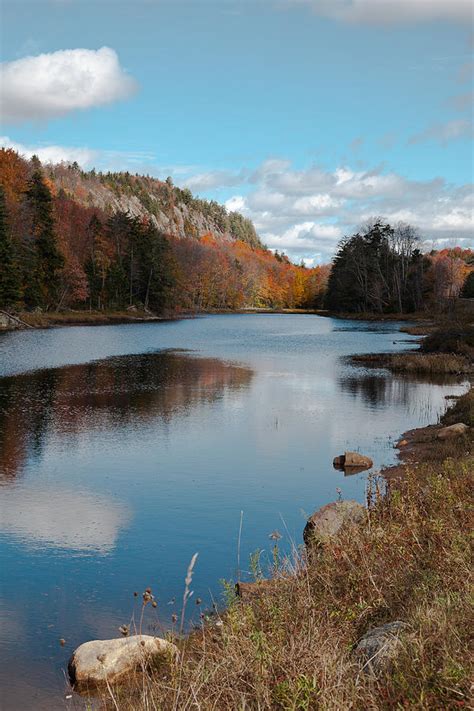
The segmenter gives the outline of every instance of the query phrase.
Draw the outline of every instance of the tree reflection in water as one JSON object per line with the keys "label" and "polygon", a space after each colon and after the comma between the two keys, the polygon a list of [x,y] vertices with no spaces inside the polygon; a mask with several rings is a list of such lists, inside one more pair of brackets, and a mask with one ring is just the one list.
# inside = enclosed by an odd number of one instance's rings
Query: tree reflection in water
{"label": "tree reflection in water", "polygon": [[223,396],[225,392],[248,387],[253,377],[253,370],[216,359],[195,357],[182,352],[163,352],[115,357],[86,364],[36,371],[16,376],[0,379],[0,482],[6,482],[20,473],[27,459],[40,456],[46,437],[90,431],[110,430],[134,423],[170,422],[173,417],[184,416],[200,404],[210,403]]}

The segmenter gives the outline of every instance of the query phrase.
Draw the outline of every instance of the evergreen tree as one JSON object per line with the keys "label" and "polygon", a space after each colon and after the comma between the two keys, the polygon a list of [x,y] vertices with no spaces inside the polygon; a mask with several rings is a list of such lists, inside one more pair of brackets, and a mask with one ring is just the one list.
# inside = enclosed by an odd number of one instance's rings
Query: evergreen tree
{"label": "evergreen tree", "polygon": [[465,279],[461,293],[461,297],[464,298],[474,299],[474,271],[471,271]]}
{"label": "evergreen tree", "polygon": [[169,244],[165,236],[156,229],[151,223],[135,225],[134,238],[134,297],[142,305],[155,311],[162,311],[167,304],[170,292],[175,283],[175,267]]}
{"label": "evergreen tree", "polygon": [[334,311],[388,313],[398,311],[402,312],[420,307],[422,302],[424,262],[422,256],[417,248],[417,239],[415,231],[407,225],[398,225],[395,229],[378,219],[365,229],[342,241],[336,254],[329,279],[325,305]]}
{"label": "evergreen tree", "polygon": [[6,308],[15,306],[21,297],[20,278],[14,246],[9,234],[8,220],[4,188],[0,184],[0,307]]}
{"label": "evergreen tree", "polygon": [[32,230],[34,241],[35,261],[34,272],[31,276],[32,284],[28,294],[30,305],[39,305],[48,309],[56,303],[59,289],[59,274],[64,265],[64,258],[58,248],[56,239],[52,197],[49,189],[43,178],[41,171],[37,169],[32,176],[26,194],[32,213]]}

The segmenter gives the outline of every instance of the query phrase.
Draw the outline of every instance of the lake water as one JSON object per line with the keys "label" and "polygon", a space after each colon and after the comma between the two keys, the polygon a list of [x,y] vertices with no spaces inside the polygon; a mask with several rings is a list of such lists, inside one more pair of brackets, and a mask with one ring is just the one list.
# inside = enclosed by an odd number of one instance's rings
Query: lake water
{"label": "lake water", "polygon": [[132,593],[151,585],[159,606],[146,612],[144,632],[170,626],[173,613],[179,613],[187,565],[197,551],[189,622],[200,616],[194,600],[201,597],[203,609],[221,601],[219,579],[236,579],[239,522],[243,511],[240,561],[245,578],[250,553],[261,548],[263,562],[272,555],[269,534],[276,529],[282,534],[281,548],[301,542],[306,517],[321,505],[337,498],[337,486],[345,497],[363,501],[366,475],[345,476],[332,468],[333,457],[347,449],[358,449],[373,458],[377,468],[395,462],[393,443],[404,430],[436,421],[446,406],[446,396],[463,392],[467,384],[435,384],[352,367],[340,357],[354,353],[390,351],[413,347],[413,339],[398,332],[399,324],[352,322],[309,315],[220,315],[173,322],[12,332],[0,335],[0,678],[1,709],[62,709],[75,702],[65,699],[64,671],[73,648],[88,639],[118,637],[118,627],[140,608]]}

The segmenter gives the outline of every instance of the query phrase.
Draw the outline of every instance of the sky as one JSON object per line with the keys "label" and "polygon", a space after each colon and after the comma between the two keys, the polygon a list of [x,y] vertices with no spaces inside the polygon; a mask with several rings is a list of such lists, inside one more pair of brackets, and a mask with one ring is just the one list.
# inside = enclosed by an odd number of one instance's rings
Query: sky
{"label": "sky", "polygon": [[125,170],[167,178],[203,197],[215,199],[251,218],[264,243],[310,265],[329,261],[342,238],[375,216],[416,225],[427,247],[461,246],[474,248],[473,200],[473,0],[93,0],[1,0],[0,145],[13,147],[26,156],[37,153],[44,162],[76,161],[86,169]]}

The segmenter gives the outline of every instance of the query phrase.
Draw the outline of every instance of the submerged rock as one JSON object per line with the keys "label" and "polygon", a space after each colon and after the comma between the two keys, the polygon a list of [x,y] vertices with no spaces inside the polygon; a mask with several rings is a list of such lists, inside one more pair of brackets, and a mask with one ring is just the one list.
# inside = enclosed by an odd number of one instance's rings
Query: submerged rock
{"label": "submerged rock", "polygon": [[407,627],[406,623],[399,621],[394,621],[375,628],[367,632],[361,639],[355,648],[354,653],[362,664],[362,670],[376,675],[386,670],[390,667],[400,650],[402,643],[399,637],[400,633]]}
{"label": "submerged rock", "polygon": [[443,440],[457,437],[466,434],[469,428],[466,424],[462,423],[457,423],[452,425],[444,427],[438,431],[437,436],[438,439]]}
{"label": "submerged rock", "polygon": [[350,469],[358,469],[362,471],[370,468],[374,465],[372,459],[359,453],[350,451],[346,451],[345,453],[334,458],[333,465],[335,468]]}
{"label": "submerged rock", "polygon": [[306,545],[316,542],[324,543],[333,538],[337,535],[343,526],[351,525],[355,525],[363,521],[366,515],[366,508],[358,502],[351,500],[328,503],[311,515],[306,524],[303,534],[303,538]]}
{"label": "submerged rock", "polygon": [[107,640],[96,640],[87,642],[79,646],[74,652],[69,662],[68,669],[71,682],[78,686],[96,686],[106,682],[113,683],[122,680],[139,668],[151,662],[168,661],[177,655],[178,651],[175,645],[163,639],[147,635],[135,635],[130,637]]}

